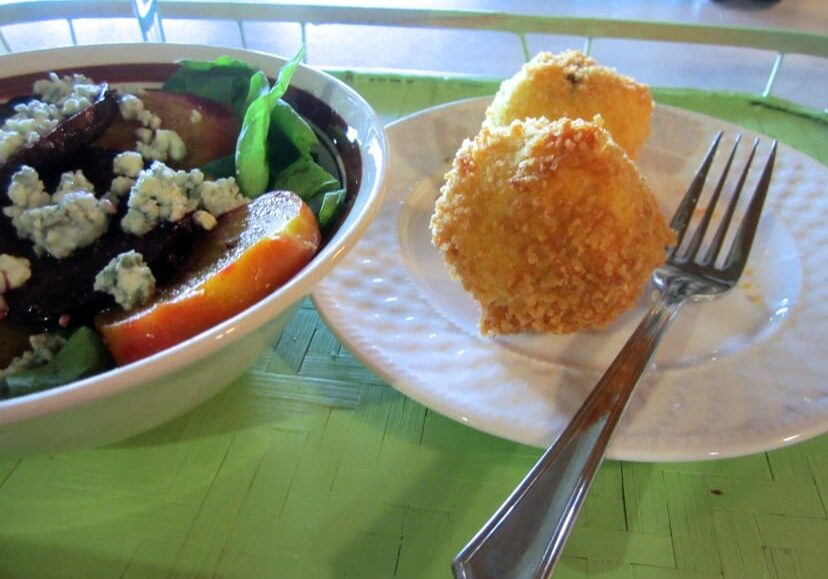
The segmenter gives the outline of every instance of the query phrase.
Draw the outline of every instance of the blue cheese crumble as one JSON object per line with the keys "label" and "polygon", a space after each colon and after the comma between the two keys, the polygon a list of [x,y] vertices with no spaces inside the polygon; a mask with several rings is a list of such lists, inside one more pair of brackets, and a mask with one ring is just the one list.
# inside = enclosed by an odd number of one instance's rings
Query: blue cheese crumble
{"label": "blue cheese crumble", "polygon": [[36,170],[29,166],[24,165],[13,174],[6,193],[13,204],[3,209],[5,215],[14,219],[28,209],[37,208],[51,203],[51,198],[39,176]]}
{"label": "blue cheese crumble", "polygon": [[16,152],[25,146],[26,140],[23,134],[10,130],[5,122],[0,129],[0,163],[3,163]]}
{"label": "blue cheese crumble", "polygon": [[127,203],[128,210],[121,222],[121,227],[125,232],[140,236],[150,231],[163,221],[176,222],[197,208],[197,202],[190,198],[189,191],[202,183],[204,177],[202,171],[194,170],[190,172],[172,170],[162,162],[156,161],[147,169],[140,172],[134,185],[131,189]]}
{"label": "blue cheese crumble", "polygon": [[197,196],[200,206],[216,217],[246,204],[247,200],[242,194],[234,178],[223,178],[213,181],[205,181],[193,191],[193,195]]}
{"label": "blue cheese crumble", "polygon": [[[205,182],[203,173],[197,169],[186,171],[172,169],[160,161],[155,161],[149,168],[140,172],[130,191],[127,203],[128,210],[121,222],[121,226],[124,231],[136,235],[142,235],[148,232],[164,221],[176,222],[192,211],[202,210],[214,218],[247,203],[234,178],[228,178]],[[201,213],[193,216],[197,225],[209,230],[216,226],[213,220]]]}
{"label": "blue cheese crumble", "polygon": [[28,259],[7,254],[0,254],[0,295],[10,290],[18,288],[25,284],[31,276],[31,265]]}
{"label": "blue cheese crumble", "polygon": [[52,196],[47,192],[36,171],[31,167],[23,166],[12,176],[8,192],[12,205],[3,208],[4,214],[10,218],[19,238],[32,240],[36,254],[41,254],[45,252],[58,259],[70,256],[76,249],[93,244],[108,228],[110,214],[116,210],[110,201],[95,198],[92,185],[81,171],[63,173],[56,193]]}
{"label": "blue cheese crumble", "polygon": [[15,113],[4,121],[0,129],[0,163],[4,162],[15,153],[26,146],[31,145],[42,136],[54,130],[61,121],[88,108],[94,102],[101,90],[101,86],[84,76],[78,74],[61,77],[51,72],[49,78],[36,81],[33,87],[34,92],[40,96],[40,100],[35,99],[27,103],[18,104],[14,108]]}
{"label": "blue cheese crumble", "polygon": [[168,159],[175,161],[179,161],[185,158],[187,154],[187,147],[183,140],[175,131],[162,129],[155,130],[148,136],[146,130],[139,132],[139,140],[136,144],[136,149],[145,158],[149,160],[164,161]]}
{"label": "blue cheese crumble", "polygon": [[118,154],[113,160],[113,171],[115,175],[110,185],[109,191],[103,196],[110,200],[114,205],[118,205],[121,198],[128,194],[135,183],[135,181],[139,174],[144,168],[144,160],[141,154],[135,151],[129,151]]}
{"label": "blue cheese crumble", "polygon": [[137,139],[136,146],[137,151],[147,160],[164,161],[168,160],[179,161],[185,158],[187,154],[186,144],[177,132],[161,128],[162,121],[159,116],[146,109],[143,101],[135,95],[125,94],[120,97],[119,107],[122,118],[128,121],[137,121],[143,126],[136,130],[135,134]]}
{"label": "blue cheese crumble", "polygon": [[135,183],[135,179],[122,176],[116,176],[111,183],[109,191],[103,196],[111,201],[114,205],[118,205],[121,198],[129,193]]}
{"label": "blue cheese crumble", "polygon": [[0,163],[4,162],[15,153],[21,149],[35,142],[42,136],[50,132],[56,128],[61,119],[60,110],[54,105],[35,100],[28,103],[17,104],[14,108],[15,113],[6,119],[0,128]]}
{"label": "blue cheese crumble", "polygon": [[156,280],[140,253],[133,250],[118,255],[109,262],[95,277],[94,290],[111,294],[117,303],[127,311],[148,302],[156,292]]}
{"label": "blue cheese crumble", "polygon": [[94,102],[101,90],[101,86],[95,83],[89,78],[81,74],[74,74],[60,77],[55,73],[50,73],[49,78],[36,81],[33,86],[34,92],[40,95],[42,101],[57,106],[62,118],[66,118],[86,109]]}
{"label": "blue cheese crumble", "polygon": [[116,175],[123,176],[135,179],[144,168],[144,163],[142,155],[135,151],[128,151],[117,154],[113,160],[113,170]]}
{"label": "blue cheese crumble", "polygon": [[81,170],[71,172],[66,172],[61,175],[57,188],[50,198],[52,202],[58,202],[68,193],[79,191],[84,191],[94,193],[94,186],[85,176]]}
{"label": "blue cheese crumble", "polygon": [[207,231],[211,231],[217,224],[217,220],[215,216],[208,212],[203,210],[199,210],[194,213],[193,217],[193,221],[199,226],[203,229]]}
{"label": "blue cheese crumble", "polygon": [[129,121],[138,121],[145,127],[155,130],[161,128],[161,120],[159,116],[146,109],[143,101],[138,97],[133,94],[123,94],[119,100],[119,110],[123,119]]}
{"label": "blue cheese crumble", "polygon": [[67,257],[78,249],[92,244],[108,229],[109,215],[114,209],[111,204],[101,202],[91,193],[84,191],[75,191],[66,194],[58,202],[25,211],[13,219],[18,235],[33,242],[35,251],[41,254],[45,252],[58,259]]}

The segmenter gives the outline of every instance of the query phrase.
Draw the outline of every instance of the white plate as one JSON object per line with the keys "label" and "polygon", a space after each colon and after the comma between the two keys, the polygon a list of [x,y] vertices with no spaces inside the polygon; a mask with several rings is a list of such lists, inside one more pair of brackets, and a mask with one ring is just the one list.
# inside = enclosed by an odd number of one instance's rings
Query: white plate
{"label": "white plate", "polygon": [[[477,133],[488,98],[452,103],[408,117],[388,127],[392,155],[387,196],[380,214],[353,252],[312,293],[323,318],[351,351],[403,393],[436,411],[478,429],[519,442],[545,447],[562,429],[641,318],[647,299],[608,328],[565,336],[537,335],[485,338],[477,333],[477,306],[450,276],[430,241],[428,223],[444,173],[462,140]],[[828,172],[823,165],[785,146],[780,146],[771,192],[744,283],[717,301],[686,306],[669,332],[612,443],[608,454],[616,459],[659,461],[711,459],[759,452],[803,440],[828,430],[828,360],[822,338],[828,329],[828,226]],[[652,133],[638,163],[667,214],[672,213],[716,130],[752,133],[705,116],[659,105],[654,112]]]}

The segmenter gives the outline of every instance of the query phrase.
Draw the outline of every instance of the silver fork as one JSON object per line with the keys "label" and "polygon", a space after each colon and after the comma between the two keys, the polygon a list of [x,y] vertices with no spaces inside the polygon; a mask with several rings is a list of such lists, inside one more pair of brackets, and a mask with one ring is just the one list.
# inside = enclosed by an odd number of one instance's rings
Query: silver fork
{"label": "silver fork", "polygon": [[645,372],[662,336],[684,303],[716,297],[734,286],[744,270],[770,183],[777,145],[774,141],[756,188],[722,263],[719,257],[759,142],[755,141],[718,228],[704,252],[703,243],[740,141],[738,136],[701,220],[687,243],[683,243],[722,136],[721,131],[716,136],[670,224],[677,236],[677,242],[670,250],[666,264],[654,272],[653,279],[660,296],[566,428],[494,515],[454,560],[452,567],[456,578],[480,579],[543,578],[551,576],[616,427],[635,387]]}

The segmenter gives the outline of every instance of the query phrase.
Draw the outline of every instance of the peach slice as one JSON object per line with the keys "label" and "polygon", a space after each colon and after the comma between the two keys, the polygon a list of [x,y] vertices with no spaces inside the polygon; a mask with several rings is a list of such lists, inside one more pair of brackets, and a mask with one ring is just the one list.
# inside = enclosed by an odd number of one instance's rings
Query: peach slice
{"label": "peach slice", "polygon": [[[233,153],[241,124],[233,109],[226,105],[184,93],[175,93],[156,90],[149,90],[139,95],[147,109],[161,118],[162,128],[176,131],[187,145],[188,153],[181,163],[169,163],[177,168],[192,168],[199,167],[210,161]],[[141,126],[137,121],[124,121],[119,115],[96,144],[101,147],[117,150],[134,150],[136,141],[135,130]]]}
{"label": "peach slice", "polygon": [[133,311],[114,310],[100,314],[96,317],[96,325],[117,364],[125,364],[149,356],[195,335],[249,307],[285,283],[309,262],[319,247],[321,236],[315,216],[309,207],[296,195],[285,190],[262,195],[246,205],[223,215],[214,229],[197,241],[190,256],[172,282],[164,287],[149,304]]}

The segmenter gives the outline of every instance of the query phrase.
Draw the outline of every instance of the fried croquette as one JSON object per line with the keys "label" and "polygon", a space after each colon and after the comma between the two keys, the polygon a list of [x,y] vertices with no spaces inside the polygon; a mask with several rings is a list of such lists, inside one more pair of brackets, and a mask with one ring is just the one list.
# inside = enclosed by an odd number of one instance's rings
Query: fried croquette
{"label": "fried croquette", "polygon": [[563,333],[604,326],[636,303],[653,269],[663,262],[673,235],[647,185],[634,164],[600,124],[583,120],[531,118],[502,127],[485,126],[473,140],[466,140],[457,153],[443,185],[430,224],[433,242],[454,275],[481,306],[480,331],[484,334],[500,334],[524,331]]}
{"label": "fried croquette", "polygon": [[490,126],[507,126],[514,120],[532,117],[545,117],[552,120],[562,117],[579,118],[590,121],[597,113],[603,117],[606,128],[631,158],[635,159],[649,133],[653,102],[649,88],[627,76],[620,75],[613,69],[597,64],[594,59],[578,51],[569,50],[556,55],[546,52],[539,53],[511,78],[503,82],[487,111],[484,123]]}

